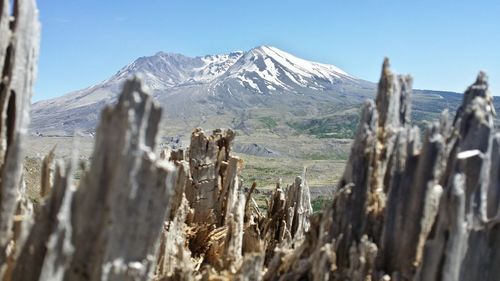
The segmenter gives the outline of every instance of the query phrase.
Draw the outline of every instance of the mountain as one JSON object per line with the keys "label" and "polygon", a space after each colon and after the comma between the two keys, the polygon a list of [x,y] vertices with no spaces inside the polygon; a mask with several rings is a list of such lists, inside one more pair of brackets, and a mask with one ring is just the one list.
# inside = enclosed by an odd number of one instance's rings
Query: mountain
{"label": "mountain", "polygon": [[267,46],[261,46],[246,53],[228,69],[222,78],[223,82],[230,80],[235,80],[247,89],[251,89],[257,93],[264,94],[277,94],[289,91],[299,93],[297,92],[308,90],[326,90],[333,89],[337,84],[344,83],[358,83],[358,79],[356,79],[340,69],[332,65],[321,64],[304,60],[291,55],[276,48]]}
{"label": "mountain", "polygon": [[[373,97],[376,91],[376,84],[352,76],[336,66],[304,60],[272,46],[260,46],[245,52],[238,51],[226,54],[190,57],[179,54],[159,52],[152,56],[139,58],[123,68],[110,78],[96,85],[53,99],[33,103],[31,133],[41,135],[72,135],[76,131],[92,134],[103,106],[115,102],[124,80],[134,75],[142,76],[145,86],[165,108],[165,134],[187,134],[195,127],[213,128],[218,127],[231,127],[247,135],[257,130],[266,130],[276,134],[310,134],[320,138],[337,137],[349,137],[357,122],[357,110],[364,99]],[[429,91],[415,91],[414,115],[419,123],[436,117],[443,108],[455,109],[461,101],[461,95],[456,93]]]}

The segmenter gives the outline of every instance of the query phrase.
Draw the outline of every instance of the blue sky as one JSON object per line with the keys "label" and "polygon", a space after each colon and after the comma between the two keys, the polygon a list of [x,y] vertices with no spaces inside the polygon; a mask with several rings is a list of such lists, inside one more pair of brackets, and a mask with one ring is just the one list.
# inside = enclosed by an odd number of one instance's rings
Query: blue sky
{"label": "blue sky", "polygon": [[414,88],[458,91],[462,92],[474,79],[479,70],[487,70],[492,90],[500,94],[500,1],[472,0],[402,0],[329,1],[309,0],[259,0],[249,1],[227,0],[119,0],[38,0],[42,29],[42,38],[38,80],[35,90],[34,101],[55,97],[102,81],[138,57],[153,54],[158,51],[177,52],[192,56],[221,53],[237,50],[247,50],[259,45],[272,45],[302,58],[336,65],[353,75],[371,81],[377,81],[384,55],[390,57],[394,69],[401,73],[408,73],[414,76]]}

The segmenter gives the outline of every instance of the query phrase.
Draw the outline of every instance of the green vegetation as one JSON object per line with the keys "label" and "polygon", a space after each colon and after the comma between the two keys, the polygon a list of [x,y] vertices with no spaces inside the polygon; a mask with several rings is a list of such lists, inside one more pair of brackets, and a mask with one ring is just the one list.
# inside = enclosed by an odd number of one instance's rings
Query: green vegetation
{"label": "green vegetation", "polygon": [[319,152],[310,153],[304,154],[302,158],[308,160],[347,160],[348,154],[346,151],[332,150],[331,151],[327,151],[323,153]]}
{"label": "green vegetation", "polygon": [[271,129],[272,129],[278,126],[277,120],[272,117],[268,116],[264,116],[266,117],[260,117],[259,116],[258,121],[262,123],[266,128]]}
{"label": "green vegetation", "polygon": [[322,118],[314,119],[308,119],[300,121],[288,122],[287,121],[287,125],[294,129],[297,132],[303,134],[308,134],[313,135],[319,138],[330,138],[349,139],[354,137],[354,133],[356,129],[359,119],[359,115],[333,115],[331,116]]}
{"label": "green vegetation", "polygon": [[440,119],[438,114],[431,114],[415,110],[412,113],[412,125],[414,125],[418,126],[421,132],[422,136],[426,130],[431,124],[433,122],[435,122]]}
{"label": "green vegetation", "polygon": [[341,160],[310,160],[300,159],[272,158],[244,155],[237,155],[243,158],[244,162],[244,166],[241,177],[245,187],[249,187],[255,181],[258,185],[259,190],[269,190],[274,188],[278,180],[282,179],[283,187],[294,182],[296,176],[301,176],[306,166],[307,170],[306,178],[308,183],[311,188],[318,186],[327,186],[336,183],[341,175],[345,165],[345,161]]}
{"label": "green vegetation", "polygon": [[321,196],[312,200],[311,203],[313,210],[314,213],[318,212],[324,209],[324,207],[332,203],[333,201],[334,200],[330,197],[327,197]]}
{"label": "green vegetation", "polygon": [[268,207],[267,205],[267,201],[266,200],[269,196],[264,195],[260,194],[254,194],[252,195],[258,206],[260,210],[266,212]]}

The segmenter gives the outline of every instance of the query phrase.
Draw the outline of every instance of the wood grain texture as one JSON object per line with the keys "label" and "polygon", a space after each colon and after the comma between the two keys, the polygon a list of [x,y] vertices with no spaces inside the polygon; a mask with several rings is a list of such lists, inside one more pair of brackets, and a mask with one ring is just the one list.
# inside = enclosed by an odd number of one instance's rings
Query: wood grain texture
{"label": "wood grain texture", "polygon": [[331,204],[313,215],[309,190],[305,176],[298,177],[288,186],[278,183],[268,200],[266,210],[261,210],[252,196],[258,183],[246,190],[240,178],[244,160],[231,154],[235,133],[229,129],[218,129],[206,134],[201,128],[193,130],[189,148],[155,153],[162,109],[142,88],[138,77],[127,80],[117,103],[104,109],[97,131],[91,164],[76,188],[73,178],[77,157],[68,163],[56,161],[50,153],[42,163],[42,203],[35,213],[23,194],[22,174],[23,144],[39,46],[39,26],[36,7],[32,0],[14,1],[14,15],[9,15],[11,1],[0,0],[0,67],[2,71],[0,93],[0,279],[5,280],[337,280],[423,281],[428,280],[498,280],[500,272],[500,134],[495,133],[493,118],[495,114],[486,74],[481,72],[464,94],[463,103],[452,120],[446,112],[422,133],[411,125],[412,78],[392,73],[388,59],[384,61],[376,99],[365,103],[347,164]]}
{"label": "wood grain texture", "polygon": [[40,25],[38,19],[38,11],[34,0],[21,0],[13,1],[1,0],[0,5],[0,68],[1,72],[0,83],[0,276],[5,272],[8,258],[13,259],[15,254],[12,250],[21,246],[15,243],[15,234],[13,233],[14,217],[22,200],[22,176],[24,155],[23,150],[23,139],[26,133],[29,120],[29,110],[33,87],[37,72],[37,68],[40,34]]}

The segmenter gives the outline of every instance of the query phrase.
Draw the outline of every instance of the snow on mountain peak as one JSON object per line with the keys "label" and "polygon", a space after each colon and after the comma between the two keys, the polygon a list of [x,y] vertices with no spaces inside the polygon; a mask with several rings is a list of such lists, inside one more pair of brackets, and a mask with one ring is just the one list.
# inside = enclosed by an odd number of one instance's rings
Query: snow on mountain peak
{"label": "snow on mountain peak", "polygon": [[[294,56],[275,47],[263,45],[252,49],[246,52],[238,51],[225,54],[208,55],[200,57],[190,57],[179,54],[160,52],[148,57],[141,57],[121,70],[106,82],[121,81],[135,74],[141,74],[144,78],[146,87],[154,90],[170,88],[176,86],[197,83],[209,83],[220,77],[226,77],[238,78],[241,84],[260,92],[266,92],[281,89],[291,89],[290,83],[303,87],[323,89],[338,79],[354,79],[353,77],[335,66],[308,61]],[[262,86],[268,90],[263,91]],[[259,80],[263,80],[265,85]],[[258,83],[263,84],[258,87]]]}
{"label": "snow on mountain peak", "polygon": [[218,55],[207,55],[203,57],[199,58],[203,63],[200,67],[194,68],[191,74],[191,81],[202,82],[209,82],[218,77],[222,75],[243,55],[243,52],[231,52],[233,53]]}
{"label": "snow on mountain peak", "polygon": [[299,72],[306,73],[303,75],[315,75],[318,77],[322,77],[326,78],[332,76],[339,78],[342,76],[347,77],[354,78],[341,69],[333,65],[324,64],[316,62],[314,62],[299,58],[289,53],[283,51],[277,48],[269,46],[261,46],[259,49],[263,51],[268,56],[272,57],[284,65],[286,65],[291,69],[297,70]]}
{"label": "snow on mountain peak", "polygon": [[[37,130],[43,127],[47,130],[64,128],[69,131],[81,126],[91,129],[95,124],[97,113],[105,104],[113,103],[121,91],[124,80],[136,75],[141,76],[143,87],[154,95],[164,106],[168,106],[171,116],[193,110],[197,116],[201,111],[216,112],[221,106],[235,109],[256,104],[266,103],[268,99],[255,97],[251,94],[275,95],[268,100],[276,102],[280,96],[290,94],[290,99],[281,100],[286,103],[294,103],[296,94],[306,96],[327,93],[322,98],[330,97],[332,93],[342,93],[367,86],[364,81],[356,79],[334,66],[304,60],[272,46],[259,46],[248,51],[192,57],[173,53],[159,52],[151,56],[141,57],[124,67],[109,79],[97,84],[51,100],[41,101],[34,104],[31,110],[40,117],[34,123]],[[54,126],[55,119],[62,124]]]}
{"label": "snow on mountain peak", "polygon": [[306,88],[310,88],[318,90],[328,88],[338,80],[352,80],[356,79],[335,66],[308,61],[294,56],[277,48],[264,45],[252,49],[243,55],[241,59],[232,66],[228,71],[228,77],[237,78],[243,86],[257,92],[263,93],[267,93],[280,90],[290,90],[295,87]]}

